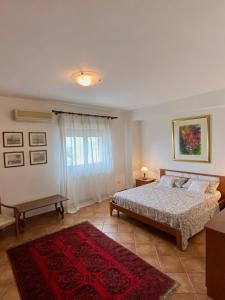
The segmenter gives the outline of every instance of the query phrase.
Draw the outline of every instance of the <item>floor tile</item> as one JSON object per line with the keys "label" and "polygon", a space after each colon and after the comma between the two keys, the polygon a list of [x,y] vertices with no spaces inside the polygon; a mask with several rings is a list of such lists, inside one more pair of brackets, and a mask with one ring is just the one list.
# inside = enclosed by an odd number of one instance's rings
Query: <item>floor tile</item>
{"label": "floor tile", "polygon": [[183,293],[179,294],[176,294],[172,295],[171,300],[197,300],[197,296],[194,294],[190,294]]}
{"label": "floor tile", "polygon": [[181,262],[186,272],[205,272],[205,258],[197,257],[199,258],[193,257],[188,258],[184,257],[181,257]]}
{"label": "floor tile", "polygon": [[1,298],[1,300],[20,300],[20,299],[19,293],[16,286],[14,285],[10,286],[9,285],[6,291]]}
{"label": "floor tile", "polygon": [[117,233],[118,231],[118,226],[117,224],[113,224],[107,225],[109,224],[104,224],[103,227],[103,232],[113,233]]}
{"label": "floor tile", "polygon": [[2,300],[2,299],[8,288],[8,286],[6,285],[2,286],[1,284],[0,287],[0,300]]}
{"label": "floor tile", "polygon": [[80,218],[85,218],[86,219],[94,217],[94,213],[92,212],[81,212],[79,215]]}
{"label": "floor tile", "polygon": [[103,210],[102,212],[95,212],[93,216],[94,217],[99,218],[103,218],[104,219],[105,218],[105,214]]}
{"label": "floor tile", "polygon": [[103,225],[96,224],[98,225],[94,224],[93,224],[95,227],[101,231],[102,231],[103,227]]}
{"label": "floor tile", "polygon": [[201,231],[201,232],[197,234],[191,238],[189,240],[190,243],[196,243],[205,244],[205,231]]}
{"label": "floor tile", "polygon": [[156,244],[156,248],[158,252],[159,255],[166,256],[178,256],[178,250],[175,245],[171,244],[172,243],[162,242],[157,242]]}
{"label": "floor tile", "polygon": [[152,242],[153,240],[153,238],[151,234],[147,232],[145,232],[135,231],[134,233],[135,239],[138,244],[138,242],[141,243]]}
{"label": "floor tile", "polygon": [[194,291],[191,284],[190,280],[187,275],[186,273],[167,273],[168,277],[169,276],[180,284],[180,285],[176,291],[176,293],[194,293]]}
{"label": "floor tile", "polygon": [[121,232],[133,232],[134,230],[134,226],[130,224],[126,223],[123,223],[119,222],[118,225],[118,231]]}
{"label": "floor tile", "polygon": [[205,244],[195,243],[189,243],[188,248],[187,247],[186,251],[179,251],[179,256],[182,257],[191,257],[189,256],[198,257],[205,257],[206,250],[205,248]]}
{"label": "floor tile", "polygon": [[130,243],[134,243],[134,236],[133,232],[129,233],[130,232],[119,232],[118,237],[119,237],[119,241],[120,240],[123,242]]}
{"label": "floor tile", "polygon": [[159,255],[159,259],[161,267],[163,272],[168,273],[184,273],[185,271],[181,263],[180,262],[179,258],[178,258],[175,256],[163,256]]}
{"label": "floor tile", "polygon": [[0,251],[0,266],[1,266],[8,263],[8,259],[7,255],[5,251]]}
{"label": "floor tile", "polygon": [[161,270],[158,259],[156,255],[138,255],[137,253],[138,256],[151,265],[160,270]]}
{"label": "floor tile", "polygon": [[122,242],[120,240],[120,244],[132,252],[136,254],[136,248],[134,243],[130,243]]}
{"label": "floor tile", "polygon": [[137,254],[140,255],[146,256],[151,255],[156,255],[156,249],[154,245],[154,244],[149,243],[141,244],[140,244],[136,242],[136,246]]}
{"label": "floor tile", "polygon": [[200,300],[213,300],[213,299],[204,294],[198,294],[197,292],[196,296],[197,294],[197,299]]}
{"label": "floor tile", "polygon": [[206,294],[207,290],[205,284],[205,273],[188,273],[188,275],[192,283],[193,287],[195,291],[196,292],[204,294]]}
{"label": "floor tile", "polygon": [[117,217],[116,218],[112,217],[106,217],[104,220],[104,224],[118,224],[119,221]]}
{"label": "floor tile", "polygon": [[93,224],[99,225],[103,225],[104,223],[104,218],[94,217],[90,218],[86,220],[90,222]]}
{"label": "floor tile", "polygon": [[115,241],[119,242],[119,237],[117,233],[105,233],[106,235]]}
{"label": "floor tile", "polygon": [[0,280],[0,286],[4,286],[12,284],[14,284],[15,280],[14,282],[14,277],[11,267],[9,263],[3,265],[1,265]]}

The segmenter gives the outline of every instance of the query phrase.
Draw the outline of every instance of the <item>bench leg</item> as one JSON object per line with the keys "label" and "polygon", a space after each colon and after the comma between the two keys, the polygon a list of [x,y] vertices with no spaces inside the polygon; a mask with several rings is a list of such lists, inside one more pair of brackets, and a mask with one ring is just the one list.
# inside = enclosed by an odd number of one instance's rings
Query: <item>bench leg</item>
{"label": "bench leg", "polygon": [[60,213],[59,208],[58,207],[56,202],[55,207],[57,214],[58,216]]}
{"label": "bench leg", "polygon": [[23,234],[24,232],[24,231],[26,223],[26,217],[25,212],[23,212],[22,221],[21,219],[22,229]]}
{"label": "bench leg", "polygon": [[15,218],[16,216],[16,235],[18,236],[20,232],[20,216],[21,214],[17,212]]}
{"label": "bench leg", "polygon": [[64,208],[62,202],[60,202],[60,206],[59,210],[63,220],[64,217]]}
{"label": "bench leg", "polygon": [[58,215],[61,215],[62,219],[64,218],[64,208],[62,202],[60,202],[58,207],[58,203],[55,203],[55,208]]}

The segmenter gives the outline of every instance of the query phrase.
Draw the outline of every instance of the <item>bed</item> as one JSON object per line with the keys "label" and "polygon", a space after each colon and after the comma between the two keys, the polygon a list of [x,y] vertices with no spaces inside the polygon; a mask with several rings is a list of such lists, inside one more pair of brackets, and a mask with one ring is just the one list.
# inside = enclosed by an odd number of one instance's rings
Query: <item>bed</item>
{"label": "bed", "polygon": [[164,175],[189,178],[200,180],[213,181],[218,181],[219,185],[216,192],[212,193],[201,194],[190,192],[182,188],[178,188],[162,187],[156,182],[139,187],[119,192],[114,195],[110,204],[110,214],[112,215],[114,209],[118,211],[118,217],[120,211],[138,220],[150,225],[176,237],[177,247],[182,250],[186,250],[188,243],[188,239],[204,229],[205,224],[221,209],[225,206],[225,177],[198,173],[183,172],[171,170],[161,169],[160,172],[160,178]]}

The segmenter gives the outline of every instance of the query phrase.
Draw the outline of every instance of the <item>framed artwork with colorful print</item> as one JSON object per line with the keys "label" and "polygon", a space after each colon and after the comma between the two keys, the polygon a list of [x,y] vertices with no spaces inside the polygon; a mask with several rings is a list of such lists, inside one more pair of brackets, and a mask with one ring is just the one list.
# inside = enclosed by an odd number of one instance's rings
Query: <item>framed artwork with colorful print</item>
{"label": "framed artwork with colorful print", "polygon": [[204,116],[192,117],[188,118],[176,119],[172,121],[172,150],[173,160],[179,161],[200,162],[205,162],[209,163],[211,159],[210,139],[210,118],[209,114]]}

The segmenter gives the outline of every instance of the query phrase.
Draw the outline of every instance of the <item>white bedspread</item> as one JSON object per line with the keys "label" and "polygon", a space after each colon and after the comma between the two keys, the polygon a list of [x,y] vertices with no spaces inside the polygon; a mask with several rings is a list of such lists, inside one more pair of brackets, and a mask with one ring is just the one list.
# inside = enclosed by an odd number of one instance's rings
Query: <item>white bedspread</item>
{"label": "white bedspread", "polygon": [[113,198],[113,202],[120,206],[136,213],[150,218],[175,228],[180,228],[182,235],[182,247],[183,251],[187,247],[189,238],[204,229],[204,225],[219,211],[218,201],[221,196],[220,192],[218,191],[213,194],[199,194],[187,191],[187,190],[179,188],[170,188],[162,187],[156,182],[116,193]]}

